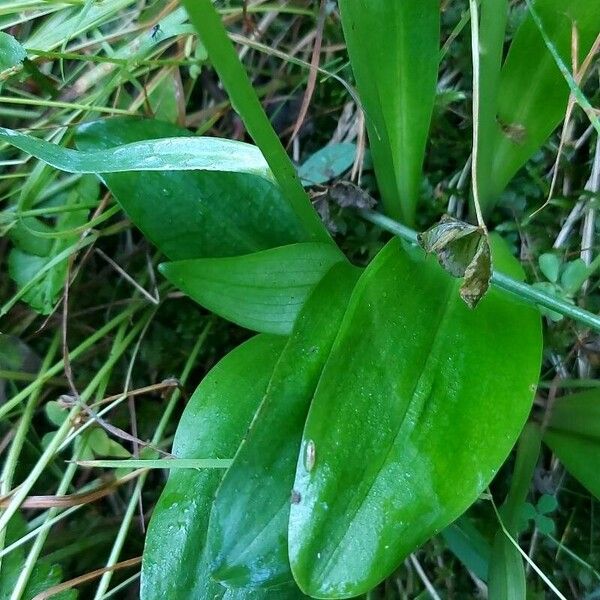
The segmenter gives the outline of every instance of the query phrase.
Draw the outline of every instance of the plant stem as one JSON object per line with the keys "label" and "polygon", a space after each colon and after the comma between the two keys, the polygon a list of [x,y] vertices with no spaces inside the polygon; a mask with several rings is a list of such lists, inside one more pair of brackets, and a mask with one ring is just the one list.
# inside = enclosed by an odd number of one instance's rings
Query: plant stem
{"label": "plant stem", "polygon": [[[542,306],[557,312],[564,316],[572,319],[600,333],[600,316],[596,315],[577,306],[571,304],[556,296],[547,293],[496,271],[492,271],[491,284],[496,287],[511,293],[530,303]],[[383,229],[400,237],[412,243],[417,243],[417,233],[409,228],[377,212],[368,210],[359,210],[359,214],[368,221],[377,225]]]}
{"label": "plant stem", "polygon": [[315,240],[327,242],[331,239],[303,188],[291,161],[265,113],[245,70],[237,55],[219,15],[210,0],[182,0],[191,21],[198,32],[210,58],[211,62],[230,98],[232,105],[241,117],[250,135],[262,152],[283,192],[298,217],[305,226],[308,234]]}

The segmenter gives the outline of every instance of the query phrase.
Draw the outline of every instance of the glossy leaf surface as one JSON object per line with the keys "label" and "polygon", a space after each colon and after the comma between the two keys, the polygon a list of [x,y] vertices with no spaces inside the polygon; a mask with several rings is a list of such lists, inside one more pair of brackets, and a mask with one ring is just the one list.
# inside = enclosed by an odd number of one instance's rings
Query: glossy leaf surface
{"label": "glossy leaf surface", "polygon": [[73,173],[113,173],[132,171],[158,171],[193,170],[246,173],[272,180],[268,166],[258,148],[246,143],[222,138],[182,136],[160,139],[150,139],[100,150],[74,150],[13,130],[0,127],[0,140],[8,143],[60,170]]}
{"label": "glossy leaf surface", "polygon": [[440,27],[440,6],[437,0],[406,1],[372,0],[340,0],[339,4],[347,47],[364,111],[377,180],[386,211],[389,215],[410,225],[414,222],[417,199],[420,195],[422,166],[435,98],[438,66]]}
{"label": "glossy leaf surface", "polygon": [[159,269],[167,279],[204,307],[235,323],[255,331],[278,334],[289,334],[300,310],[311,291],[333,265],[346,260],[334,244],[310,243],[294,244],[243,256],[214,259],[193,259],[162,264]]}
{"label": "glossy leaf surface", "polygon": [[246,438],[222,482],[211,514],[207,545],[213,576],[231,586],[271,586],[292,580],[288,557],[287,530],[290,503],[297,500],[292,490],[297,459],[306,416],[321,372],[329,353],[360,271],[345,262],[332,268],[314,290],[303,307],[290,338],[276,366],[264,400]]}
{"label": "glossy leaf surface", "polygon": [[[212,600],[224,593],[220,586],[211,580],[203,553],[212,501],[223,474],[222,470],[201,470],[183,469],[172,471],[154,512],[146,538],[142,571],[141,598],[147,600],[168,598],[172,600]],[[179,458],[229,458],[234,455],[264,395],[275,364],[285,344],[285,338],[270,336],[257,336],[237,348],[220,361],[203,380],[189,401],[182,415],[173,444],[173,454]]]}
{"label": "glossy leaf surface", "polygon": [[[286,244],[308,240],[308,236],[276,185],[264,178],[249,174],[200,171],[134,172],[105,174],[101,177],[136,226],[171,260],[239,255]],[[188,131],[171,124],[158,121],[125,118],[99,121],[79,127],[76,139],[78,146],[84,149],[103,149],[143,140],[190,135]]]}
{"label": "glossy leaf surface", "polygon": [[552,450],[570,473],[600,500],[600,476],[598,470],[598,457],[600,453],[600,392],[597,388],[592,390],[559,398],[554,404],[550,421],[549,427],[544,434],[544,441]]}
{"label": "glossy leaf surface", "polygon": [[[569,92],[568,85],[547,48],[532,18],[528,15],[516,33],[503,66],[498,87],[498,109],[495,135],[481,143],[491,143],[492,149],[490,188],[483,191],[482,201],[488,205],[496,201],[506,185],[519,169],[539,148],[564,118]],[[571,39],[573,22],[577,25],[579,44],[579,65],[590,49],[597,35],[600,24],[600,0],[572,0],[566,4],[563,0],[536,0],[535,10],[541,17],[545,30],[566,64],[571,65]]]}
{"label": "glossy leaf surface", "polygon": [[[469,310],[458,296],[459,283],[416,248],[406,249],[395,239],[383,249],[359,279],[309,411],[294,487],[302,501],[291,506],[289,537],[290,562],[296,580],[305,593],[323,598],[346,598],[368,590],[392,572],[410,552],[465,511],[487,485],[513,446],[530,410],[539,371],[541,356],[541,326],[538,312],[492,289],[474,310]],[[503,246],[493,254],[498,268],[518,277],[520,269]]]}

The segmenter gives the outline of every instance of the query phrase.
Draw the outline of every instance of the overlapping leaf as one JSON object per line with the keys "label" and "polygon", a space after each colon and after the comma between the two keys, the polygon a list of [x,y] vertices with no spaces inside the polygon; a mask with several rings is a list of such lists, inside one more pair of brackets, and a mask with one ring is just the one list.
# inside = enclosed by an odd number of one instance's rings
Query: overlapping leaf
{"label": "overlapping leaf", "polygon": [[333,244],[311,243],[289,245],[243,256],[214,259],[193,259],[161,264],[161,271],[166,278],[203,306],[239,325],[261,332],[280,334],[289,334],[300,309],[313,288],[334,264],[347,261],[342,253]]}
{"label": "overlapping leaf", "polygon": [[[289,533],[290,562],[296,580],[305,593],[323,598],[346,598],[368,590],[389,574],[407,554],[462,513],[479,495],[509,453],[530,410],[541,360],[541,333],[539,313],[492,290],[472,312],[458,298],[458,282],[417,249],[405,250],[397,240],[390,242],[366,270],[357,285],[309,411],[294,487],[301,500],[291,506]],[[494,254],[499,268],[514,275],[519,266],[503,247]]]}
{"label": "overlapping leaf", "polygon": [[[143,600],[189,600],[212,600],[223,597],[227,591],[209,577],[204,548],[211,504],[222,475],[220,470],[173,470],[154,511],[147,535],[142,571],[141,596]],[[173,445],[173,454],[179,458],[229,458],[234,455],[263,397],[276,362],[285,344],[285,338],[270,336],[257,336],[236,349],[219,362],[204,379],[190,400],[182,416]]]}
{"label": "overlapping leaf", "polygon": [[294,475],[305,419],[320,375],[338,330],[350,296],[360,271],[346,263],[340,263],[332,268],[314,290],[302,309],[292,334],[276,366],[265,397],[249,432],[221,485],[211,515],[207,544],[213,575],[230,586],[271,586],[292,580],[288,559],[287,530],[290,502],[299,501],[292,490]]}
{"label": "overlapping leaf", "polygon": [[175,260],[189,258],[237,255],[309,239],[307,233],[272,179],[260,152],[255,147],[230,141],[207,138],[188,138],[190,133],[171,124],[156,121],[129,119],[114,119],[84,125],[78,131],[77,142],[82,151],[78,152],[6,129],[0,130],[0,138],[58,168],[73,172],[88,172],[99,173],[132,220],[168,257]]}
{"label": "overlapping leaf", "polygon": [[[294,242],[308,241],[309,237],[277,186],[267,179],[249,174],[178,170],[169,172],[138,172],[102,174],[104,181],[136,226],[170,259],[177,260],[192,258],[241,255]],[[112,119],[89,124],[79,128],[75,141],[83,149],[103,149],[143,140],[190,135],[188,131],[156,120]]]}

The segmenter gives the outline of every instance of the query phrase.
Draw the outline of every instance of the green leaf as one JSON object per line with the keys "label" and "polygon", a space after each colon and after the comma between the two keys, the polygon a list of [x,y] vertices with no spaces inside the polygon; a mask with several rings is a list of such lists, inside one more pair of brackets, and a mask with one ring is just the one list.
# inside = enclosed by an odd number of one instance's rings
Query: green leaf
{"label": "green leaf", "polygon": [[464,565],[468,570],[472,572],[480,579],[485,582],[487,581],[490,556],[492,550],[489,543],[481,533],[477,530],[468,517],[464,515],[447,528],[443,530],[441,534],[447,546]]}
{"label": "green leaf", "polygon": [[[208,567],[203,551],[212,500],[222,476],[222,470],[173,470],[154,511],[147,534],[142,567],[141,600],[189,600],[213,600],[225,591],[208,577]],[[275,364],[285,344],[285,338],[261,335],[253,338],[234,350],[219,362],[202,381],[185,408],[176,433],[172,453],[179,458],[229,458],[234,455],[264,395]]]}
{"label": "green leaf", "polygon": [[44,407],[46,416],[51,423],[59,428],[68,417],[68,412],[56,401],[47,401]]}
{"label": "green leaf", "polygon": [[555,496],[547,494],[543,494],[540,498],[537,503],[537,509],[541,515],[545,515],[549,514],[555,511],[558,507],[558,502]]}
{"label": "green leaf", "polygon": [[[264,178],[246,173],[231,173],[177,170],[168,172],[137,172],[105,174],[101,177],[135,225],[171,260],[239,255],[296,242],[306,241],[310,238],[276,185]],[[76,137],[77,145],[84,149],[105,149],[146,139],[188,136],[189,132],[170,124],[157,121],[132,119],[126,118],[94,122],[80,127]]]}
{"label": "green leaf", "polygon": [[600,476],[597,465],[597,458],[600,452],[600,389],[593,389],[588,391],[563,397],[556,400],[553,407],[548,429],[544,433],[544,441],[556,455],[570,473],[595,496],[600,499]]}
{"label": "green leaf", "polygon": [[292,580],[287,552],[287,528],[290,502],[296,501],[292,488],[305,419],[324,364],[329,353],[360,271],[346,263],[340,263],[331,269],[313,291],[300,313],[291,336],[276,366],[265,397],[248,433],[221,485],[211,514],[207,545],[213,576],[231,586],[272,586]]}
{"label": "green leaf", "polygon": [[[294,487],[302,500],[291,507],[289,534],[290,560],[295,579],[305,593],[323,598],[348,597],[368,590],[392,572],[405,557],[435,533],[456,519],[483,491],[509,453],[531,408],[541,361],[541,326],[538,311],[492,289],[474,310],[469,310],[458,297],[458,282],[416,248],[405,249],[394,239],[383,249],[359,279],[309,411]],[[514,259],[507,260],[508,251],[500,246],[493,256],[499,269],[513,273],[520,268]]]}
{"label": "green leaf", "polygon": [[272,181],[272,177],[267,164],[257,147],[246,143],[228,139],[207,137],[177,137],[145,140],[119,146],[108,147],[102,150],[76,150],[59,146],[17,131],[0,127],[0,139],[60,170],[72,173],[119,173],[131,171],[159,171],[192,170],[241,173],[253,175]]}
{"label": "green leaf", "polygon": [[363,0],[340,0],[339,4],[346,42],[361,101],[365,112],[366,122],[376,175],[385,209],[390,216],[410,225],[414,223],[417,201],[420,196],[423,160],[436,94],[440,30],[440,8],[438,0],[404,1],[374,0],[368,3]]}
{"label": "green leaf", "polygon": [[22,69],[22,65],[27,56],[26,52],[22,45],[11,35],[5,32],[0,31],[0,82],[5,80]]}
{"label": "green leaf", "polygon": [[479,94],[478,111],[475,117],[479,128],[477,142],[477,185],[479,196],[487,197],[489,188],[491,184],[491,168],[494,151],[494,143],[498,126],[497,121],[498,101],[502,60],[503,56],[509,0],[484,0],[480,2],[479,45]]}
{"label": "green leaf", "polygon": [[302,186],[295,169],[269,119],[264,110],[253,86],[223,23],[220,15],[212,0],[182,0],[191,22],[198,32],[212,64],[230,98],[232,106],[239,114],[248,132],[263,153],[286,199],[310,236],[310,241],[330,242],[330,237]]}
{"label": "green leaf", "polygon": [[[45,267],[77,242],[80,234],[72,231],[85,224],[87,220],[88,208],[61,213],[50,233],[57,235],[48,245],[43,244],[33,245],[30,239],[50,234],[45,226],[36,227],[28,232],[30,238],[24,246],[26,250],[16,247],[11,250],[8,261],[10,275],[20,289],[28,286],[33,278]],[[34,310],[42,314],[49,314],[53,309],[60,293],[63,288],[67,274],[67,256],[52,267],[24,293],[23,298]],[[66,205],[74,207],[83,202],[98,199],[99,187],[94,177],[86,176],[81,178],[76,188],[66,195]],[[43,249],[47,251],[45,255],[30,254],[27,250],[35,251]]]}
{"label": "green leaf", "polygon": [[568,295],[573,296],[577,293],[588,276],[588,267],[584,261],[580,258],[566,263],[561,276],[561,285],[562,287]]}
{"label": "green leaf", "polygon": [[289,334],[300,309],[313,288],[334,264],[346,260],[334,244],[310,243],[294,244],[243,256],[214,259],[194,259],[161,264],[159,269],[167,279],[204,307],[235,323],[255,331],[278,334]]}
{"label": "green leaf", "polygon": [[[486,142],[492,145],[492,156],[489,189],[480,190],[482,202],[489,206],[496,202],[511,178],[540,147],[564,118],[569,92],[568,85],[556,64],[530,14],[528,14],[514,37],[502,69],[498,93],[498,109],[495,135]],[[578,65],[590,50],[598,32],[598,15],[600,11],[600,0],[572,0],[567,3],[562,0],[537,0],[534,7],[541,18],[546,32],[566,64],[571,65],[571,39],[573,22],[577,25],[579,45]]]}
{"label": "green leaf", "polygon": [[351,167],[354,161],[356,152],[356,145],[351,143],[338,143],[325,146],[310,157],[298,168],[298,173],[304,186],[316,185],[325,183],[341,175]]}
{"label": "green leaf", "polygon": [[526,502],[536,466],[539,458],[541,443],[541,433],[538,425],[532,422],[526,425],[520,436],[512,479],[508,495],[500,511],[505,527],[513,537],[517,537],[519,523],[522,513],[522,507]]}
{"label": "green leaf", "polygon": [[100,427],[95,427],[90,433],[88,437],[88,443],[90,448],[96,456],[127,457],[131,456],[130,452],[125,449],[122,445],[109,437],[105,430]]}
{"label": "green leaf", "polygon": [[564,465],[568,472],[600,500],[600,474],[598,470],[597,461],[600,450],[600,443],[598,439],[564,433],[554,430],[548,430],[544,436],[544,441]]}
{"label": "green leaf", "polygon": [[498,531],[495,538],[490,563],[490,569],[488,585],[488,600],[523,600],[526,596],[526,585],[525,574],[522,557],[517,549],[506,536],[503,531]]}
{"label": "green leaf", "polygon": [[183,106],[183,93],[181,79],[177,70],[173,70],[162,78],[148,96],[148,102],[156,119],[173,123],[176,123],[180,116],[180,106]]}
{"label": "green leaf", "polygon": [[586,391],[561,397],[554,402],[549,423],[549,429],[564,433],[588,437],[596,439],[600,442],[600,389],[594,388]]}
{"label": "green leaf", "polygon": [[561,262],[558,256],[553,253],[546,253],[539,256],[538,263],[541,271],[550,283],[557,283],[560,271]]}

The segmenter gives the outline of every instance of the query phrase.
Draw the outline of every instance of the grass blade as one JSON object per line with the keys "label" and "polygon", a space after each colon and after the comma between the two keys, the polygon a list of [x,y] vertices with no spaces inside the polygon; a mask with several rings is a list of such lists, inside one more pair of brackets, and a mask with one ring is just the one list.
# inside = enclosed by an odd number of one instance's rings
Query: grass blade
{"label": "grass blade", "polygon": [[266,115],[229,38],[218,13],[210,0],[182,0],[191,21],[199,34],[211,61],[230,97],[233,106],[243,120],[250,135],[263,153],[274,175],[294,210],[316,241],[329,241],[329,236],[303,188],[292,163]]}

